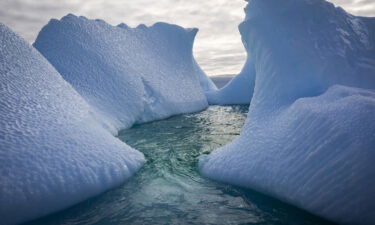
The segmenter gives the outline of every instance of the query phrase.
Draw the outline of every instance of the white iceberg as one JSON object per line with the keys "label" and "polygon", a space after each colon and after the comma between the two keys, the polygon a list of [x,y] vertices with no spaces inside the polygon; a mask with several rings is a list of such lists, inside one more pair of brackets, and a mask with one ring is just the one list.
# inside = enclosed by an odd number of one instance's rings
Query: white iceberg
{"label": "white iceberg", "polygon": [[[375,19],[353,16],[323,0],[250,0],[245,10],[247,19],[240,25],[241,35],[249,55],[248,68],[254,68],[254,72],[239,76],[237,83],[248,82],[249,88],[242,93],[248,98],[249,92],[253,94],[246,123],[238,139],[206,156],[201,156],[199,164],[200,170],[203,175],[213,179],[254,189],[275,197],[335,222],[346,224],[374,224],[375,218],[375,116]],[[230,104],[237,101],[238,92],[234,82],[227,84],[225,96],[217,98],[212,94],[216,103]]]}
{"label": "white iceberg", "polygon": [[130,28],[124,24],[112,26],[101,20],[90,20],[84,17],[77,17],[70,14],[59,20],[52,20],[41,30],[34,45],[51,63],[60,73],[82,96],[101,115],[103,124],[114,133],[121,129],[130,127],[133,123],[140,123],[168,117],[177,114],[195,112],[205,109],[208,105],[205,95],[205,91],[214,90],[215,86],[199,67],[195,61],[192,54],[193,42],[198,29],[185,29],[176,25],[157,23],[149,28],[142,24],[136,28]]}
{"label": "white iceberg", "polygon": [[138,170],[145,160],[143,154],[131,148],[119,140],[106,130],[96,120],[97,116],[85,101],[61,76],[40,53],[5,26],[0,23],[0,127],[0,212],[1,224],[15,224],[43,216],[99,194],[110,188],[120,184]]}
{"label": "white iceberg", "polygon": [[130,28],[123,24],[114,27],[100,20],[90,20],[70,14],[60,20],[51,20],[49,24],[43,28],[34,44],[39,52],[3,25],[0,28],[1,39],[0,66],[1,85],[0,114],[1,129],[0,134],[0,174],[0,215],[2,223],[9,224],[22,222],[46,215],[101,193],[123,182],[139,169],[145,160],[143,154],[131,148],[113,136],[121,129],[127,128],[136,123],[142,123],[182,113],[194,112],[205,109],[208,105],[204,92],[217,89],[213,83],[199,67],[192,55],[192,48],[197,29],[187,29],[174,25],[158,23],[150,27],[141,25],[136,28]]}

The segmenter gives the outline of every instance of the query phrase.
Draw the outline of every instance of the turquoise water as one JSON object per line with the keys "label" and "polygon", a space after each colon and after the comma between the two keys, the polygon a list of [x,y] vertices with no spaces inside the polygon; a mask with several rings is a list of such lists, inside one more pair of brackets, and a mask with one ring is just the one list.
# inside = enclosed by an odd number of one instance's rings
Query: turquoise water
{"label": "turquoise water", "polygon": [[305,212],[266,196],[253,191],[211,181],[200,176],[197,170],[197,156],[207,153],[229,142],[238,136],[245,120],[248,106],[212,106],[205,111],[194,114],[176,116],[165,120],[135,126],[131,129],[120,132],[119,138],[144,153],[148,161],[140,171],[126,183],[97,197],[88,200],[66,210],[35,221],[29,224],[64,224],[68,225],[87,224],[229,224],[325,224],[328,223]]}

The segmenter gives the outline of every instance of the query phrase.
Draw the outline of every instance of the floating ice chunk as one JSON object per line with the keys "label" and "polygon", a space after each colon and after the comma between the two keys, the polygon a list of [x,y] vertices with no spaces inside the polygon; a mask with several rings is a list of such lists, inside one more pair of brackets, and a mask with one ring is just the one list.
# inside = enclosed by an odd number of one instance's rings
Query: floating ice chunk
{"label": "floating ice chunk", "polygon": [[[240,26],[241,35],[249,56],[247,69],[255,68],[252,74],[238,76],[238,84],[246,82],[254,89],[247,121],[240,136],[232,143],[200,159],[200,171],[207,177],[257,190],[273,196],[335,222],[346,224],[372,224],[375,220],[375,167],[373,161],[375,152],[375,20],[370,18],[355,17],[323,0],[290,0],[286,1],[270,0],[250,0],[246,10],[246,20]],[[242,95],[248,97],[249,89],[232,88],[229,83],[226,90],[209,96],[210,102],[229,104],[238,100],[232,96]]]}
{"label": "floating ice chunk", "polygon": [[12,224],[27,221],[62,209],[103,192],[123,182],[133,174],[144,162],[143,154],[134,150],[113,136],[99,124],[95,120],[95,113],[85,101],[61,76],[40,53],[6,27],[0,23],[0,128],[0,212],[1,224]]}

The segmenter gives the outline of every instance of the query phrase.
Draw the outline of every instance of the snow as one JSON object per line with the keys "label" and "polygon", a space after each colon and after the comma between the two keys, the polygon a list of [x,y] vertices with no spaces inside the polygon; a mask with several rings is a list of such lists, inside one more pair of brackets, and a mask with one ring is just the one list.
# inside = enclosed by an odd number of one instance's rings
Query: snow
{"label": "snow", "polygon": [[[239,77],[236,85],[230,83],[217,93],[212,92],[210,103],[223,104],[236,103],[241,93],[247,98],[252,93],[248,117],[240,136],[233,142],[200,159],[199,166],[201,173],[205,176],[216,180],[254,189],[272,196],[330,220],[343,224],[372,224],[375,220],[375,166],[373,162],[375,155],[375,42],[374,28],[375,19],[353,16],[323,0],[308,1],[292,0],[287,3],[274,0],[250,0],[245,10],[247,19],[240,25],[241,36],[248,53],[247,69],[251,72],[242,73]],[[235,86],[247,82],[249,86],[241,90]]]}
{"label": "snow", "polygon": [[0,147],[0,216],[2,224],[12,224],[22,222],[60,210],[78,202],[99,194],[112,187],[120,184],[138,170],[145,160],[143,154],[131,148],[119,140],[97,123],[95,114],[91,108],[48,62],[41,54],[5,26],[0,23],[0,90]]}
{"label": "snow", "polygon": [[103,125],[115,134],[118,130],[127,128],[136,123],[141,123],[164,118],[177,114],[195,112],[205,109],[208,105],[204,92],[215,88],[214,84],[199,67],[195,61],[192,54],[193,42],[198,29],[185,29],[181,27],[164,23],[157,23],[150,27],[141,25],[136,28],[131,28],[124,24],[112,26],[101,20],[90,20],[84,17],[78,17],[70,14],[59,20],[52,20],[41,30],[34,45],[75,89],[95,110],[101,116]]}

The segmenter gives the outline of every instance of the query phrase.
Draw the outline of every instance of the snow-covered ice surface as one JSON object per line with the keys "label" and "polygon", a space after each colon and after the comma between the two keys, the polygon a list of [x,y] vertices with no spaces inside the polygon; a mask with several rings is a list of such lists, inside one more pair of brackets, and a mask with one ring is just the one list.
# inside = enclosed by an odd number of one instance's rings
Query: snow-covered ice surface
{"label": "snow-covered ice surface", "polygon": [[131,148],[116,138],[96,121],[93,110],[85,101],[61,76],[40,53],[5,26],[0,23],[0,163],[0,224],[13,224],[36,218],[61,209],[96,195],[112,187],[120,184],[134,173],[144,162],[143,154]]}
{"label": "snow-covered ice surface", "polygon": [[[249,82],[254,88],[248,118],[239,138],[209,155],[200,158],[200,170],[203,175],[213,179],[255,189],[275,197],[333,221],[345,224],[374,224],[375,218],[375,116],[375,19],[358,17],[353,16],[323,0],[250,0],[245,10],[247,19],[240,25],[241,35],[249,55],[248,69],[255,70],[240,76],[238,84]],[[224,98],[219,97],[215,103],[235,103],[239,94],[233,80],[225,87],[228,91]],[[248,98],[251,88],[242,93]]]}
{"label": "snow-covered ice surface", "polygon": [[53,19],[41,30],[34,45],[51,63],[60,73],[102,117],[103,124],[114,133],[121,129],[130,127],[133,123],[140,123],[168,117],[172,115],[199,111],[205,109],[208,105],[204,92],[217,88],[199,67],[195,61],[192,54],[193,42],[198,29],[185,29],[181,27],[164,23],[157,23],[150,27],[141,25],[135,28],[131,28],[124,24],[113,26],[101,20],[90,20],[84,17],[78,17],[70,14],[59,20]]}

